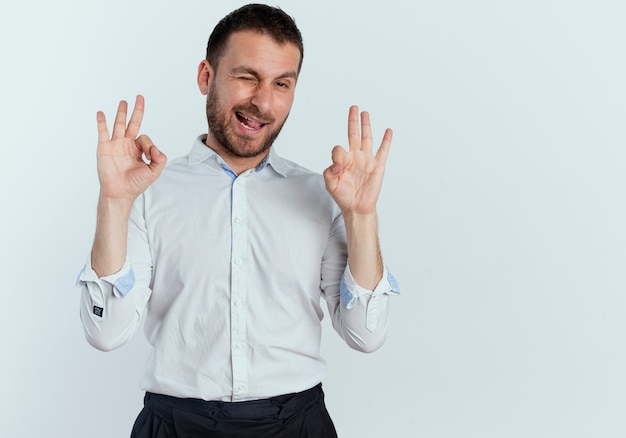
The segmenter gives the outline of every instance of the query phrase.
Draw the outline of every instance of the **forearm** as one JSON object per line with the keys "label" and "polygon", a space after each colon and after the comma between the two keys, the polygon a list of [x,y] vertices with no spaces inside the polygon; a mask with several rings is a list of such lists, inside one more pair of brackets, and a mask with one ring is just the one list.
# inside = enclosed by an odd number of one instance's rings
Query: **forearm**
{"label": "forearm", "polygon": [[376,212],[369,214],[360,214],[345,212],[343,214],[346,230],[348,254],[348,262],[353,278],[358,285],[369,290],[373,290],[382,278],[383,270],[383,263],[379,244],[377,218]]}
{"label": "forearm", "polygon": [[101,277],[115,273],[121,269],[126,259],[128,240],[128,222],[132,205],[128,200],[112,199],[101,196],[98,201],[96,231],[91,254],[91,262],[93,270]]}

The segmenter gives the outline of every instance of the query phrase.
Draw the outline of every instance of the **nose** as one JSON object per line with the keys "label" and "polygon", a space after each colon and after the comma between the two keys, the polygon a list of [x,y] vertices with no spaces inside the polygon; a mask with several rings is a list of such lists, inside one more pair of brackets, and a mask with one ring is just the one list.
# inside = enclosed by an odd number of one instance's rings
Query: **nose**
{"label": "nose", "polygon": [[266,114],[271,113],[273,102],[273,96],[272,92],[271,87],[260,83],[256,89],[252,97],[251,102],[261,113]]}

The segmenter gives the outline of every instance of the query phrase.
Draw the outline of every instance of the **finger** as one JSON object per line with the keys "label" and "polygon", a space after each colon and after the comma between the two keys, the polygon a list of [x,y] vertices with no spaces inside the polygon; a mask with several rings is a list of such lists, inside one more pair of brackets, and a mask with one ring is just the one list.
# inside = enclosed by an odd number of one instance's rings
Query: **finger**
{"label": "finger", "polygon": [[340,146],[335,146],[332,151],[331,156],[335,170],[340,171],[344,169],[348,164],[348,154],[344,148]]}
{"label": "finger", "polygon": [[391,129],[387,128],[384,134],[383,139],[379,148],[376,154],[376,158],[385,164],[391,147],[393,132]]}
{"label": "finger", "polygon": [[136,139],[135,143],[138,148],[145,156],[150,162],[148,165],[153,174],[158,177],[165,165],[167,161],[166,155],[161,152],[153,143],[151,139],[146,135],[142,135]]}
{"label": "finger", "polygon": [[331,157],[333,163],[329,167],[324,170],[323,175],[327,189],[331,194],[336,189],[339,179],[345,167],[346,158],[348,154],[345,149],[340,146],[335,146],[332,151]]}
{"label": "finger", "polygon": [[359,127],[359,111],[357,106],[354,105],[349,108],[348,129],[348,136],[349,150],[361,150],[361,139]]}
{"label": "finger", "polygon": [[370,119],[368,112],[365,111],[361,113],[361,148],[364,152],[371,153],[372,149],[372,135]]}
{"label": "finger", "polygon": [[110,140],[110,138],[106,122],[106,117],[102,111],[97,111],[97,119],[98,139],[98,143],[102,143]]}
{"label": "finger", "polygon": [[126,128],[127,106],[127,102],[122,99],[119,104],[114,124],[113,131],[112,139],[122,138],[125,136]]}
{"label": "finger", "polygon": [[144,112],[144,100],[143,96],[139,95],[136,98],[135,105],[127,128],[125,134],[126,137],[131,138],[136,138],[141,126],[141,124]]}

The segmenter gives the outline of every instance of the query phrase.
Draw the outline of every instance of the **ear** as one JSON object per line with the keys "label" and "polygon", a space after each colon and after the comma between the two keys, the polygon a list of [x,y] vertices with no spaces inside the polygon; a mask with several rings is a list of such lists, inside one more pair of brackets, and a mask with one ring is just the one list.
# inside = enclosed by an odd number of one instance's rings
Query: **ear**
{"label": "ear", "polygon": [[203,95],[208,95],[209,85],[210,82],[213,78],[214,72],[210,64],[207,60],[204,60],[199,64],[198,68],[197,83],[200,90]]}

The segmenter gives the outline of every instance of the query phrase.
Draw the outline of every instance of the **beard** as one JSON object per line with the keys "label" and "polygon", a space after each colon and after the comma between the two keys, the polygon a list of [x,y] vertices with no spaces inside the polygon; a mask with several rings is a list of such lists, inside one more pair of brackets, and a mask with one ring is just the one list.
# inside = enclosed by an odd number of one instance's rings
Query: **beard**
{"label": "beard", "polygon": [[[273,130],[267,133],[258,146],[253,147],[253,143],[258,140],[235,131],[231,124],[231,114],[220,105],[216,87],[212,83],[207,97],[206,110],[208,124],[210,132],[217,142],[232,154],[237,157],[248,158],[255,157],[264,153],[270,148],[279,134],[287,119],[287,117]],[[233,108],[233,112],[241,112],[263,121],[269,124],[275,122],[275,117],[261,113],[255,106],[250,104],[246,105],[240,104]]]}

